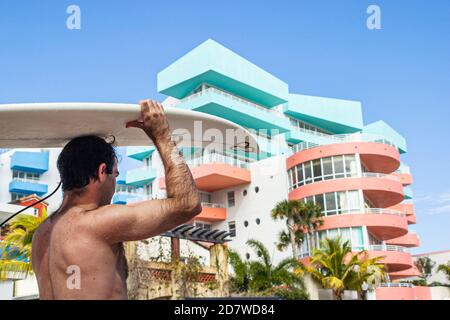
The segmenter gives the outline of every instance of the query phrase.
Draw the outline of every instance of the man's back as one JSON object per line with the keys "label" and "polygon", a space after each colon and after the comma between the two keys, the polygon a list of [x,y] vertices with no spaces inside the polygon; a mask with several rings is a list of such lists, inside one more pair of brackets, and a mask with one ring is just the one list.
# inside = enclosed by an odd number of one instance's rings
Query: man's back
{"label": "man's back", "polygon": [[111,245],[91,228],[94,223],[95,216],[99,211],[114,210],[114,206],[106,206],[95,210],[86,211],[80,208],[73,207],[63,212],[59,212],[49,217],[40,227],[33,238],[32,259],[38,282],[41,299],[127,299],[126,283],[127,269],[122,243]]}

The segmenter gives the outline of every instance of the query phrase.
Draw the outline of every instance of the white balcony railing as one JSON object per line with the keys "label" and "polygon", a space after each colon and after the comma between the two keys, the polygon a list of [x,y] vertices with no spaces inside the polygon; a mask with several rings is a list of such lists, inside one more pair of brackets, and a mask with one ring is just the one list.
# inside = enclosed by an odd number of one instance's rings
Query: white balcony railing
{"label": "white balcony railing", "polygon": [[217,153],[213,153],[209,154],[206,154],[200,157],[189,159],[186,160],[187,165],[191,167],[196,167],[204,164],[219,163],[228,164],[236,167],[243,168],[248,168],[248,162],[243,161],[236,158]]}
{"label": "white balcony railing", "polygon": [[364,133],[359,132],[359,133],[348,134],[336,135],[328,135],[321,133],[315,133],[327,138],[328,140],[320,144],[308,142],[302,142],[293,146],[293,152],[298,152],[316,147],[323,145],[334,144],[338,143],[361,142],[370,142],[386,144],[397,148],[397,146],[392,142],[384,137],[380,135]]}
{"label": "white balcony railing", "polygon": [[382,208],[365,208],[364,211],[364,213],[371,214],[386,214],[397,215],[403,217],[407,216],[406,215],[406,214],[398,210]]}
{"label": "white balcony railing", "polygon": [[224,91],[216,88],[211,87],[191,95],[181,100],[181,102],[186,102],[191,100],[202,95],[204,95],[210,93],[215,93],[223,96],[238,102],[249,106],[264,112],[266,112],[272,115],[274,115],[278,117],[283,117],[283,116],[279,111],[272,109],[267,108],[259,105],[250,101],[241,98]]}
{"label": "white balcony railing", "polygon": [[361,177],[368,178],[381,178],[388,179],[396,181],[401,182],[401,178],[395,175],[389,174],[378,173],[372,172],[363,172],[361,175]]}
{"label": "white balcony railing", "polygon": [[403,252],[407,253],[408,251],[409,250],[405,247],[394,245],[370,245],[370,250],[375,251],[392,251]]}
{"label": "white balcony railing", "polygon": [[202,207],[213,208],[225,208],[225,205],[216,203],[202,202],[201,203]]}
{"label": "white balcony railing", "polygon": [[382,283],[381,282],[380,287],[404,287],[411,288],[414,286],[410,283],[401,283],[385,282],[387,283]]}

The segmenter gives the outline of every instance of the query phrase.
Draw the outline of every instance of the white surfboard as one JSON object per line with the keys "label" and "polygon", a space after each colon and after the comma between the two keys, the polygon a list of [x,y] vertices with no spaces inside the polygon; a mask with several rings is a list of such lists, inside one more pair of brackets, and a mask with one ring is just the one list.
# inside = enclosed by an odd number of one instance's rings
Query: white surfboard
{"label": "white surfboard", "polygon": [[[125,123],[139,118],[141,107],[137,104],[98,103],[28,103],[26,104],[0,104],[0,148],[45,148],[62,147],[72,138],[83,135],[97,135],[103,137],[114,137],[116,146],[145,146],[153,144],[142,130],[134,128],[125,128]],[[164,107],[172,132],[172,137],[177,142],[179,147],[210,147],[252,152],[258,152],[257,142],[250,132],[238,125],[222,118],[204,113],[172,107]]]}

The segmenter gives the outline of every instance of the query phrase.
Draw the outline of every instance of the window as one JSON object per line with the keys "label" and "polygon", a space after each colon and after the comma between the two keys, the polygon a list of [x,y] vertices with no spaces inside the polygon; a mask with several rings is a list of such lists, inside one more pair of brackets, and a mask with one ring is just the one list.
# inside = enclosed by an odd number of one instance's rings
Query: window
{"label": "window", "polygon": [[250,254],[248,253],[245,254],[247,260],[251,259],[250,258]]}
{"label": "window", "polygon": [[195,226],[203,229],[211,230],[211,224],[200,222],[195,222]]}
{"label": "window", "polygon": [[247,194],[247,190],[244,190],[243,192],[243,196],[246,196]]}
{"label": "window", "polygon": [[248,221],[244,221],[244,226],[247,227],[248,227],[249,223]]}
{"label": "window", "polygon": [[11,202],[14,202],[26,196],[26,194],[16,193],[11,193]]}
{"label": "window", "polygon": [[255,193],[258,193],[259,192],[259,188],[257,185],[255,188]]}
{"label": "window", "polygon": [[322,173],[321,160],[319,159],[313,161],[313,168],[314,182],[321,181],[322,179]]}
{"label": "window", "polygon": [[333,160],[334,168],[335,178],[343,178],[345,175],[344,167],[343,156],[333,156]]}
{"label": "window", "polygon": [[356,158],[355,155],[345,155],[345,166],[346,176],[349,177],[356,177],[358,173],[357,170]]}
{"label": "window", "polygon": [[36,173],[34,173],[19,171],[14,170],[12,176],[13,176],[13,180],[15,180],[27,182],[36,182],[40,180],[40,174]]}
{"label": "window", "polygon": [[260,218],[256,218],[255,223],[256,221],[256,223],[258,226],[261,222]]}
{"label": "window", "polygon": [[326,193],[325,196],[326,209],[327,215],[332,215],[336,214],[336,208],[335,193],[333,192],[331,193]]}
{"label": "window", "polygon": [[305,184],[311,183],[312,181],[311,162],[307,162],[305,163],[304,164],[304,174]]}
{"label": "window", "polygon": [[235,221],[232,221],[228,222],[228,227],[230,235],[230,237],[236,237],[236,225]]}
{"label": "window", "polygon": [[[295,184],[299,183],[300,187],[302,185],[303,185],[304,176],[303,171],[303,165],[298,165],[296,169],[296,171],[294,171],[294,176],[296,173],[296,177],[294,179],[294,184]],[[301,182],[301,185],[300,183]]]}
{"label": "window", "polygon": [[326,180],[331,179],[333,178],[333,174],[332,159],[333,158],[330,157],[322,159],[323,171],[324,179]]}
{"label": "window", "polygon": [[231,191],[227,193],[227,197],[228,207],[231,207],[235,206],[235,195],[234,191]]}
{"label": "window", "polygon": [[212,198],[210,193],[203,192],[199,192],[200,200],[203,203],[212,203],[212,199],[210,198]]}

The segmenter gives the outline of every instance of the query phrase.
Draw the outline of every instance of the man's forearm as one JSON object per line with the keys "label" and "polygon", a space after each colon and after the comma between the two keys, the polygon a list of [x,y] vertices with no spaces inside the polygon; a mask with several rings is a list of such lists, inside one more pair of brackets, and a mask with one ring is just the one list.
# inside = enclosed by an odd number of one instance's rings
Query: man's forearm
{"label": "man's forearm", "polygon": [[199,198],[193,177],[184,159],[179,153],[177,146],[169,137],[160,139],[154,143],[159,152],[165,169],[166,189],[168,198],[175,198],[186,204],[195,204],[199,202]]}

